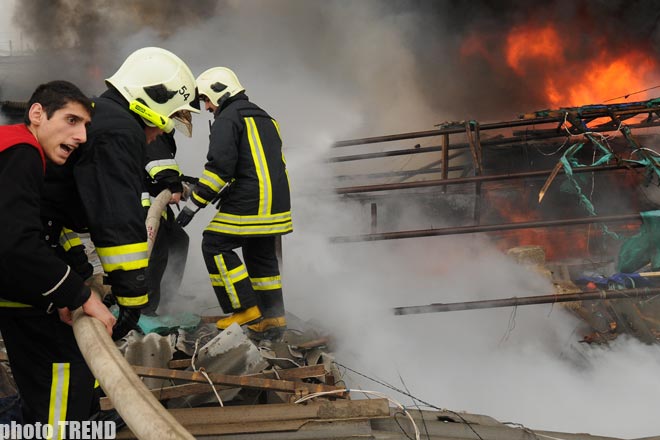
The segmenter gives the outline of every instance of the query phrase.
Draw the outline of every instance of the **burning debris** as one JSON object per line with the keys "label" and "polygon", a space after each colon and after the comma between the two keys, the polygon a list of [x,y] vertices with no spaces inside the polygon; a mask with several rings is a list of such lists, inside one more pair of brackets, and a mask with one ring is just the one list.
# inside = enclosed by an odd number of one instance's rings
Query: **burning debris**
{"label": "burning debris", "polygon": [[[660,153],[646,145],[653,145],[656,127],[660,126],[660,100],[653,100],[623,104],[595,105],[547,110],[521,115],[517,121],[483,124],[474,121],[441,124],[437,130],[339,142],[334,147],[361,147],[398,141],[421,141],[411,148],[387,150],[383,152],[335,156],[329,160],[338,170],[344,163],[402,155],[423,156],[434,166],[423,165],[407,171],[403,183],[370,183],[395,176],[381,172],[351,175],[342,170],[342,180],[359,181],[360,185],[337,188],[337,193],[371,207],[371,231],[365,234],[334,237],[336,243],[488,232],[502,250],[514,246],[537,247],[556,269],[561,268],[562,280],[553,279],[558,291],[530,297],[395,308],[395,314],[405,314],[551,303],[570,303],[567,307],[589,324],[592,332],[583,339],[589,342],[604,342],[621,333],[631,334],[646,342],[656,342],[660,334],[656,312],[656,298],[660,292],[655,277],[635,273],[648,265],[652,274],[660,268],[657,256],[655,227],[658,207],[645,194],[657,192],[660,173]],[[379,223],[387,223],[388,204],[415,205],[431,217],[438,202],[451,213],[444,216],[454,223],[442,228],[420,229],[381,232]],[[438,137],[441,145],[421,146],[422,142]],[[644,223],[640,234],[630,237],[641,219]],[[498,134],[490,137],[484,134],[497,129]],[[460,140],[451,144],[449,135]],[[449,150],[462,152],[450,157]],[[502,134],[505,129],[513,130],[511,134]],[[622,273],[624,282],[615,277]],[[428,157],[439,153],[440,159]]]}

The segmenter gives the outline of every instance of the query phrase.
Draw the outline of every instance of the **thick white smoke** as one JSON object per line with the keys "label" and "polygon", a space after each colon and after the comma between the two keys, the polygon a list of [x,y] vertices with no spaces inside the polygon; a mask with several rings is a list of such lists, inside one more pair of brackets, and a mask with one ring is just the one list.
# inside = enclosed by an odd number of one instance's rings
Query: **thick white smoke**
{"label": "thick white smoke", "polygon": [[[543,306],[394,317],[390,308],[398,306],[551,293],[551,285],[539,275],[524,270],[490,247],[481,236],[425,238],[372,243],[330,244],[328,237],[367,231],[369,220],[362,207],[340,203],[333,195],[330,168],[322,162],[333,140],[431,129],[436,122],[468,115],[451,113],[454,102],[447,102],[442,115],[426,101],[433,83],[419,83],[419,67],[406,37],[429,19],[410,12],[392,12],[385,2],[322,2],[241,0],[226,2],[193,27],[178,29],[174,18],[165,40],[158,29],[140,28],[122,37],[113,33],[111,21],[102,51],[95,54],[109,74],[131,50],[150,44],[171,49],[189,63],[195,74],[218,64],[233,68],[238,74],[251,99],[272,114],[281,124],[293,193],[294,234],[284,237],[284,280],[286,308],[300,318],[322,324],[336,339],[338,361],[367,375],[401,388],[436,406],[491,415],[501,421],[514,422],[534,428],[632,438],[659,434],[656,412],[660,383],[657,377],[660,355],[657,347],[622,338],[608,348],[577,346],[579,323],[556,306]],[[192,241],[182,294],[187,300],[169,302],[170,310],[184,308],[198,312],[217,305],[200,253],[201,231],[213,213],[210,208],[199,214],[187,228]],[[178,137],[179,160],[186,175],[200,174],[205,158],[210,115],[196,116],[193,139]],[[379,386],[351,373],[348,386],[369,389]],[[442,225],[442,219],[420,218],[414,222],[430,227]],[[404,211],[402,226],[408,225],[415,213]],[[385,389],[400,401],[411,405],[410,399]],[[61,76],[76,75],[75,67],[67,66]],[[451,65],[459,60],[444,57],[439,63]],[[393,159],[393,170],[405,159]],[[101,80],[94,93],[102,91]]]}

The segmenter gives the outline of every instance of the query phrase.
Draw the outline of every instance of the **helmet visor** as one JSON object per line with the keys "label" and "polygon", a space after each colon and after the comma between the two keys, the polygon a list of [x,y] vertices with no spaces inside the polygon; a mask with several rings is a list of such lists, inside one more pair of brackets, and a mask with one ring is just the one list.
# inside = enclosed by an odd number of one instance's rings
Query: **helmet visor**
{"label": "helmet visor", "polygon": [[192,119],[191,112],[187,110],[180,110],[173,114],[171,118],[174,122],[175,129],[187,137],[192,137]]}

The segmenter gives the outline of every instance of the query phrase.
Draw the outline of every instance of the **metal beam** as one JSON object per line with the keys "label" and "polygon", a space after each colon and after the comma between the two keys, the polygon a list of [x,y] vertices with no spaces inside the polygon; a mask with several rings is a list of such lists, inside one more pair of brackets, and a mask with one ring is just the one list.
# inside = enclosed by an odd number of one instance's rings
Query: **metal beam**
{"label": "metal beam", "polygon": [[384,240],[449,235],[453,235],[486,232],[494,232],[521,229],[542,228],[564,226],[569,226],[596,223],[626,222],[636,220],[641,221],[641,215],[639,213],[605,216],[597,216],[580,218],[525,222],[485,225],[480,225],[453,227],[435,229],[415,230],[346,236],[339,236],[331,237],[330,241],[334,243],[341,243]]}
{"label": "metal beam", "polygon": [[[446,179],[438,179],[422,181],[408,182],[389,184],[366,185],[347,187],[340,187],[335,189],[336,194],[345,194],[395,190],[430,187],[461,184],[494,181],[523,178],[532,178],[549,176],[554,170],[542,170],[536,171],[490,175],[476,176]],[[580,167],[573,169],[573,174],[581,173],[622,170],[644,167],[642,165],[633,163],[622,165],[612,165],[590,166]],[[563,169],[559,172],[564,173]]]}
{"label": "metal beam", "polygon": [[588,292],[561,294],[556,294],[522,297],[514,297],[501,299],[448,303],[435,303],[427,305],[415,306],[397,307],[393,309],[395,315],[403,315],[429,313],[468,310],[498,308],[503,307],[512,307],[524,305],[549,304],[578,301],[595,300],[634,299],[643,299],[653,296],[660,295],[660,288],[635,288],[631,289],[611,290],[601,290],[592,292]]}

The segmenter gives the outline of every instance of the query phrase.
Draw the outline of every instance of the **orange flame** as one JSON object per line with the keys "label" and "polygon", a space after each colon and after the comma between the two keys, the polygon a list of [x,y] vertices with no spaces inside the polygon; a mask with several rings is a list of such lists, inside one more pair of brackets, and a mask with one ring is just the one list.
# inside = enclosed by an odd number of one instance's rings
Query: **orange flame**
{"label": "orange flame", "polygon": [[563,62],[564,55],[563,50],[563,45],[556,30],[548,25],[539,29],[532,28],[531,26],[519,26],[512,29],[507,37],[507,41],[505,50],[507,63],[515,72],[521,75],[525,74],[524,64],[529,61],[539,61],[557,63]]}
{"label": "orange flame", "polygon": [[633,102],[652,98],[648,92],[637,93],[657,84],[660,77],[660,66],[651,53],[639,47],[623,49],[619,46],[610,46],[604,41],[593,38],[588,47],[584,46],[584,40],[561,33],[558,27],[550,23],[533,23],[512,27],[503,39],[495,35],[472,33],[463,40],[460,50],[461,58],[476,56],[489,62],[495,70],[493,74],[510,74],[527,79],[538,79],[549,108],[566,107],[605,103],[624,102],[634,92]]}
{"label": "orange flame", "polygon": [[[520,76],[525,76],[531,68],[540,69],[544,75],[543,82],[548,104],[552,107],[564,107],[600,103],[607,101],[625,100],[627,94],[646,89],[658,69],[658,65],[652,57],[637,49],[628,50],[624,53],[614,54],[603,48],[596,50],[594,55],[584,59],[569,59],[568,55],[571,51],[570,40],[561,37],[553,25],[547,24],[540,27],[525,25],[512,28],[508,33],[504,50],[507,64],[514,73]],[[649,99],[648,94],[636,95],[635,100]]]}

